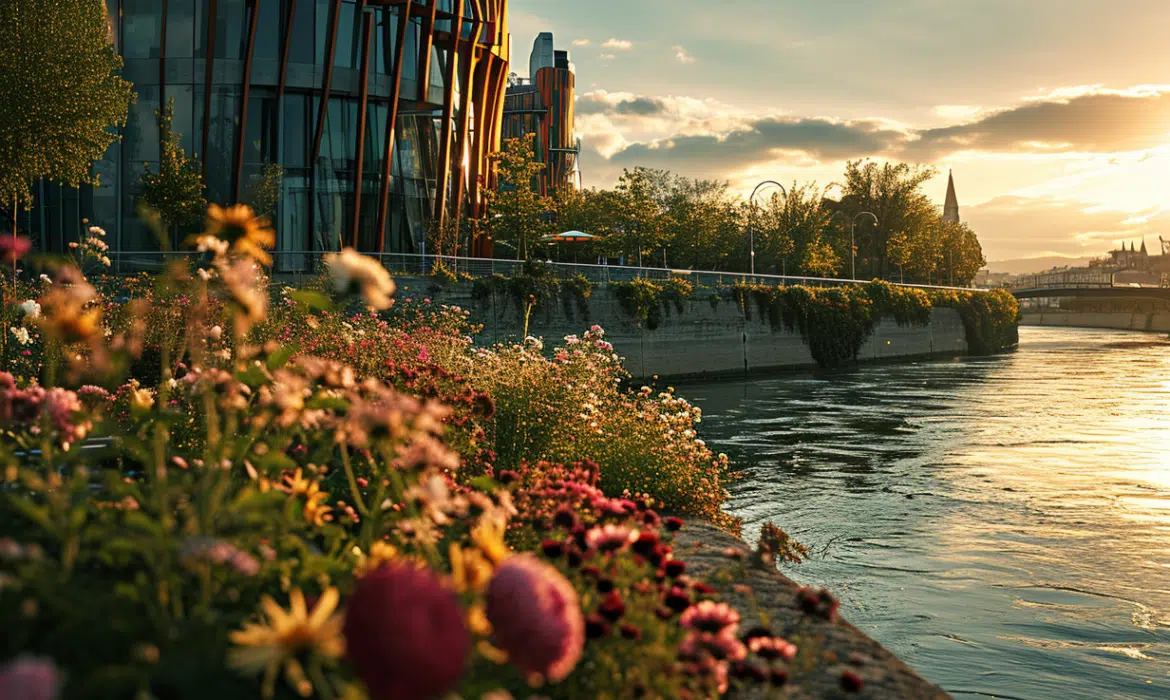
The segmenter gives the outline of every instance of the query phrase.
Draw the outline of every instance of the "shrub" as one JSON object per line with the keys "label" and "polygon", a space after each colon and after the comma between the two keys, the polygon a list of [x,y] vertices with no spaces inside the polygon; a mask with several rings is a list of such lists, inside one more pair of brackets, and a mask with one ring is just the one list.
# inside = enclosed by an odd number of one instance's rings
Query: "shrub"
{"label": "shrub", "polygon": [[610,283],[616,294],[623,312],[635,320],[636,324],[649,330],[656,330],[661,324],[665,314],[673,306],[678,313],[683,313],[685,301],[694,293],[694,285],[687,280],[672,278],[657,282],[642,278],[638,278],[629,282],[620,282]]}

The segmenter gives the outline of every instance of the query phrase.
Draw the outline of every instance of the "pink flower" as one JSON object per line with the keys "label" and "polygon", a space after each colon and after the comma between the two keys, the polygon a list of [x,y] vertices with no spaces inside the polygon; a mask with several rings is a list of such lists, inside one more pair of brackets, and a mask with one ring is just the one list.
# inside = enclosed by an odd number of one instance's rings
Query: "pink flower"
{"label": "pink flower", "polygon": [[733,635],[740,620],[740,615],[727,604],[710,601],[702,601],[684,611],[679,621],[682,626],[703,632],[718,633],[728,629]]}
{"label": "pink flower", "polygon": [[26,237],[17,237],[13,235],[0,235],[0,259],[6,264],[11,265],[25,256],[31,248],[31,242]]}
{"label": "pink flower", "polygon": [[528,554],[510,558],[500,565],[489,584],[486,596],[486,614],[493,627],[492,643],[508,653],[510,662],[525,674],[542,677],[554,683],[564,679],[578,663],[583,649],[585,624],[577,594],[570,583],[556,569]]}
{"label": "pink flower", "polygon": [[612,524],[607,524],[603,526],[597,526],[589,530],[586,534],[586,542],[589,550],[610,553],[617,552],[625,549],[637,538],[639,533],[628,528]]}
{"label": "pink flower", "polygon": [[432,571],[405,564],[392,564],[378,569],[359,580],[349,600],[343,629],[349,658],[358,676],[366,685],[373,699],[426,700],[445,695],[457,686],[470,649],[470,637],[456,595],[442,583]]}
{"label": "pink flower", "polygon": [[0,668],[0,698],[7,700],[52,700],[57,697],[61,682],[60,674],[56,666],[51,660],[26,656],[21,656]]}
{"label": "pink flower", "polygon": [[748,646],[751,651],[763,659],[770,660],[782,659],[788,661],[794,658],[797,652],[796,646],[779,637],[755,637],[749,641]]}
{"label": "pink flower", "polygon": [[679,658],[688,661],[695,661],[708,657],[723,661],[740,661],[747,657],[747,650],[742,643],[731,634],[724,633],[690,632],[680,645],[679,650]]}

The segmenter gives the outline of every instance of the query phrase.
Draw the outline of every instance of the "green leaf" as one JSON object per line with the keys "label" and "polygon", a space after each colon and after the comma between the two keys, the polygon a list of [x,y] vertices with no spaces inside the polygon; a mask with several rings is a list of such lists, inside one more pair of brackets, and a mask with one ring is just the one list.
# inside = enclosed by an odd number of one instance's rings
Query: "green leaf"
{"label": "green leaf", "polygon": [[308,290],[302,290],[292,293],[288,296],[300,305],[315,310],[322,311],[331,309],[333,305],[332,300],[327,296],[321,293]]}
{"label": "green leaf", "polygon": [[268,381],[269,377],[262,367],[255,365],[250,365],[247,369],[236,374],[236,379],[253,389],[262,385]]}
{"label": "green leaf", "polygon": [[294,354],[300,350],[299,345],[294,343],[283,347],[268,356],[267,365],[269,369],[274,371],[283,367],[288,363]]}
{"label": "green leaf", "polygon": [[469,482],[469,486],[474,489],[482,492],[489,493],[501,488],[501,484],[491,477],[485,476],[481,476],[473,479]]}

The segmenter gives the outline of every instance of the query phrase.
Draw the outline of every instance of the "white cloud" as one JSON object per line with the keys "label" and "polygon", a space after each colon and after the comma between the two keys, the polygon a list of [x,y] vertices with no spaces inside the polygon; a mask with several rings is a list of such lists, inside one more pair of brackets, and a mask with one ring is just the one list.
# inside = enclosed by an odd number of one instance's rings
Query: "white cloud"
{"label": "white cloud", "polygon": [[633,42],[628,40],[620,40],[615,38],[611,38],[602,44],[602,48],[607,49],[621,51],[630,51],[633,47]]}
{"label": "white cloud", "polygon": [[681,46],[674,46],[676,60],[681,63],[686,64],[696,63],[697,59],[689,54],[685,48]]}
{"label": "white cloud", "polygon": [[572,45],[581,47],[590,45],[591,41],[588,39],[576,39],[572,41]]}
{"label": "white cloud", "polygon": [[616,55],[607,53],[603,54],[601,54],[600,57],[603,60],[611,60],[616,59]]}

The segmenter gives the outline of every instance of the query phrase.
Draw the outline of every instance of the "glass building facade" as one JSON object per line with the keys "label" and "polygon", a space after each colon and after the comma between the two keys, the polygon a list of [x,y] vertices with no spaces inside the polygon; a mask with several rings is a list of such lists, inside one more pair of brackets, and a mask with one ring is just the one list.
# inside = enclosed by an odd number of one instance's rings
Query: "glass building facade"
{"label": "glass building facade", "polygon": [[[487,155],[499,146],[509,53],[506,0],[106,0],[113,40],[125,63],[124,74],[138,93],[122,137],[94,167],[102,185],[69,190],[46,182],[37,187],[35,205],[21,216],[23,226],[46,250],[61,250],[78,237],[82,217],[106,229],[115,251],[156,251],[161,244],[134,213],[139,180],[147,167],[157,171],[160,144],[156,108],[174,100],[174,129],[186,151],[200,162],[208,201],[224,204],[242,201],[266,163],[284,166],[283,190],[275,217],[278,252],[316,252],[348,245],[367,252],[424,252],[427,220],[481,215],[484,188],[494,185]],[[277,256],[281,266],[298,267],[297,255]]]}

